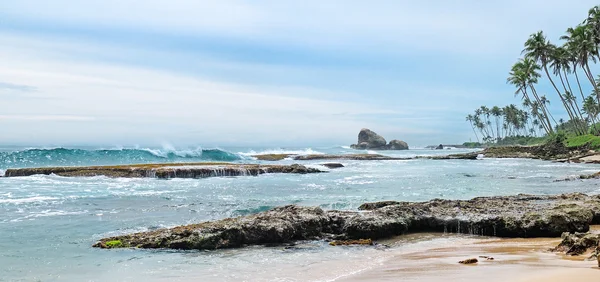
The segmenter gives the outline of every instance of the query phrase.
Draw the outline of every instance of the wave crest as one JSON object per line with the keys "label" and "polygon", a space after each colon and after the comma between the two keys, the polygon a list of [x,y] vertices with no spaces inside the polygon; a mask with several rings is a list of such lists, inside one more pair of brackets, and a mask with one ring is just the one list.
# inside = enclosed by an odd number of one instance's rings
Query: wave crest
{"label": "wave crest", "polygon": [[70,166],[93,165],[122,164],[141,163],[164,162],[182,162],[205,161],[234,161],[242,159],[240,155],[219,149],[204,149],[200,148],[183,150],[178,150],[167,147],[168,148],[156,149],[149,148],[133,149],[124,148],[114,149],[96,149],[92,150],[63,148],[43,149],[34,148],[20,151],[6,152],[0,152],[0,168],[42,166]]}

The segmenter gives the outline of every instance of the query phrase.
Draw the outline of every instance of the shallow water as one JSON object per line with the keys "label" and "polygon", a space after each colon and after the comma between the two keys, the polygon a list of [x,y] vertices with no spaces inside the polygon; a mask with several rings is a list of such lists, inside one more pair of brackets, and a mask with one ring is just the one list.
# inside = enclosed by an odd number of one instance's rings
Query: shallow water
{"label": "shallow water", "polygon": [[[485,159],[476,160],[340,161],[347,167],[320,174],[299,175],[271,174],[254,177],[230,177],[199,179],[134,179],[97,177],[89,178],[67,178],[55,176],[37,176],[0,179],[0,281],[312,281],[328,281],[380,265],[397,248],[405,248],[410,242],[395,245],[391,250],[383,251],[367,248],[333,248],[322,242],[305,242],[294,247],[252,247],[236,250],[189,252],[131,250],[101,250],[90,248],[97,239],[108,236],[260,212],[276,206],[291,204],[322,207],[328,209],[354,210],[364,202],[386,200],[424,201],[434,198],[466,199],[478,196],[580,192],[595,194],[600,192],[599,180],[559,182],[553,180],[600,171],[599,165],[561,164],[532,160],[510,159]],[[20,159],[20,164],[49,166],[127,163],[130,159],[122,160],[112,152],[107,158],[46,157],[43,153],[36,159]],[[221,149],[238,162],[257,162],[249,156],[254,153],[267,152],[323,153],[345,153],[356,152],[345,148],[294,148],[290,149],[240,148]],[[383,153],[401,157],[465,152],[465,150],[448,150],[438,151],[423,149]],[[175,150],[158,161],[207,161],[200,155],[179,155]],[[0,170],[16,166],[15,162],[0,162]],[[309,161],[307,165],[318,166],[324,161]],[[295,163],[291,159],[276,163]]]}

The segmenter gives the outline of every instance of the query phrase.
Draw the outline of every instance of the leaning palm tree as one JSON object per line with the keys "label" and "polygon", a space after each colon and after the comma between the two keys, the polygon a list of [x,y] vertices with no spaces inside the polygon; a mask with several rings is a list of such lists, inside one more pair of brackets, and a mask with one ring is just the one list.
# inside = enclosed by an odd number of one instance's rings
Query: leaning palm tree
{"label": "leaning palm tree", "polygon": [[[600,45],[600,6],[595,6],[588,11],[588,16],[584,23],[587,27],[588,26],[592,35],[593,41],[596,45],[596,46]],[[595,52],[596,57],[600,57],[600,55],[598,52],[598,48],[596,48],[596,54]]]}
{"label": "leaning palm tree", "polygon": [[600,102],[600,90],[594,81],[593,75],[589,66],[589,61],[596,62],[596,57],[598,53],[598,46],[595,41],[592,27],[585,25],[579,25],[574,28],[568,28],[566,34],[560,37],[561,39],[566,40],[566,47],[574,58],[574,68],[580,66],[588,79],[593,86],[596,95],[596,99]]}
{"label": "leaning palm tree", "polygon": [[543,32],[544,31],[539,31],[539,32],[532,34],[529,38],[525,43],[525,47],[522,52],[525,56],[534,60],[535,61],[540,63],[544,70],[548,79],[557,93],[570,119],[574,121],[575,117],[571,109],[549,73],[548,66],[550,64],[552,57],[556,52],[557,47],[549,42]]}
{"label": "leaning palm tree", "polygon": [[473,115],[469,114],[468,116],[467,114],[466,121],[468,121],[469,122],[476,137],[478,144],[479,142],[479,138],[475,129],[475,126],[473,122],[474,122],[474,118]]}
{"label": "leaning palm tree", "polygon": [[[506,82],[513,85],[517,88],[515,95],[522,93],[525,106],[536,104],[542,111],[536,111],[535,115],[542,121],[542,125],[548,135],[552,133],[552,125],[551,125],[548,112],[545,106],[541,101],[534,86],[537,82],[540,76],[539,71],[542,68],[530,58],[523,58],[513,65]],[[529,96],[528,89],[530,89],[535,100],[533,103]]]}

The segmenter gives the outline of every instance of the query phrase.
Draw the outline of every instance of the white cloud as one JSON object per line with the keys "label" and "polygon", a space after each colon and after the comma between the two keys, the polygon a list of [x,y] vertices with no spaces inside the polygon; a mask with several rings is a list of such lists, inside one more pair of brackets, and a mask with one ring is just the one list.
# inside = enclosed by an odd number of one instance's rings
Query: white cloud
{"label": "white cloud", "polygon": [[[219,1],[163,0],[136,1],[102,0],[75,1],[67,0],[43,1],[35,0],[13,0],[3,4],[2,13],[19,19],[44,20],[54,23],[101,28],[126,28],[165,32],[171,34],[204,35],[242,38],[249,41],[260,41],[286,45],[293,44],[309,48],[326,48],[340,51],[373,49],[393,53],[410,53],[415,50],[444,51],[455,54],[486,55],[510,52],[515,48],[519,48],[529,34],[540,29],[561,31],[583,20],[588,8],[598,4],[593,0],[571,1],[485,1],[449,1],[439,0],[425,1],[391,0],[365,1],[285,1],[265,0],[261,1],[223,0]],[[559,33],[552,35],[558,37]]]}
{"label": "white cloud", "polygon": [[[187,75],[120,65],[54,59],[52,54],[61,54],[60,50],[70,45],[45,44],[41,41],[27,39],[21,42],[15,37],[1,41],[0,59],[3,63],[0,67],[0,77],[13,84],[28,84],[36,88],[36,95],[45,97],[3,100],[0,124],[3,129],[3,142],[23,142],[30,136],[29,131],[36,131],[37,140],[51,140],[55,142],[126,142],[131,143],[165,141],[173,141],[202,143],[204,139],[217,144],[222,142],[237,143],[288,142],[295,143],[311,140],[338,142],[354,140],[356,131],[365,126],[376,126],[377,122],[367,119],[373,115],[399,115],[393,108],[317,97],[322,93],[333,94],[326,91],[305,87],[274,87],[215,82]],[[401,131],[406,134],[428,132],[410,125],[389,127],[384,125],[378,128]],[[313,91],[312,98],[293,94]],[[19,45],[37,46],[25,52]]]}

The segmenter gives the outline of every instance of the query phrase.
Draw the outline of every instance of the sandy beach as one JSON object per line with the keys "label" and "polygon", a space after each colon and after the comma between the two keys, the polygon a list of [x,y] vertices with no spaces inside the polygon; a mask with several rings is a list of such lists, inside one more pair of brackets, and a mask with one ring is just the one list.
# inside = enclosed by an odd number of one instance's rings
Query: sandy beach
{"label": "sandy beach", "polygon": [[[510,239],[463,237],[451,239],[446,242],[433,243],[431,248],[420,248],[412,250],[403,250],[391,257],[379,266],[364,271],[352,276],[340,278],[334,281],[422,281],[474,281],[501,282],[510,281],[527,282],[590,281],[600,281],[600,271],[595,260],[586,262],[587,255],[572,257],[547,251],[561,242],[558,238]],[[477,258],[479,263],[471,265],[462,265],[457,262],[469,258]],[[437,236],[433,234],[413,234],[402,240],[411,240],[421,236]],[[481,256],[493,257],[493,260],[487,260]],[[593,231],[598,233],[598,226],[594,226]]]}

